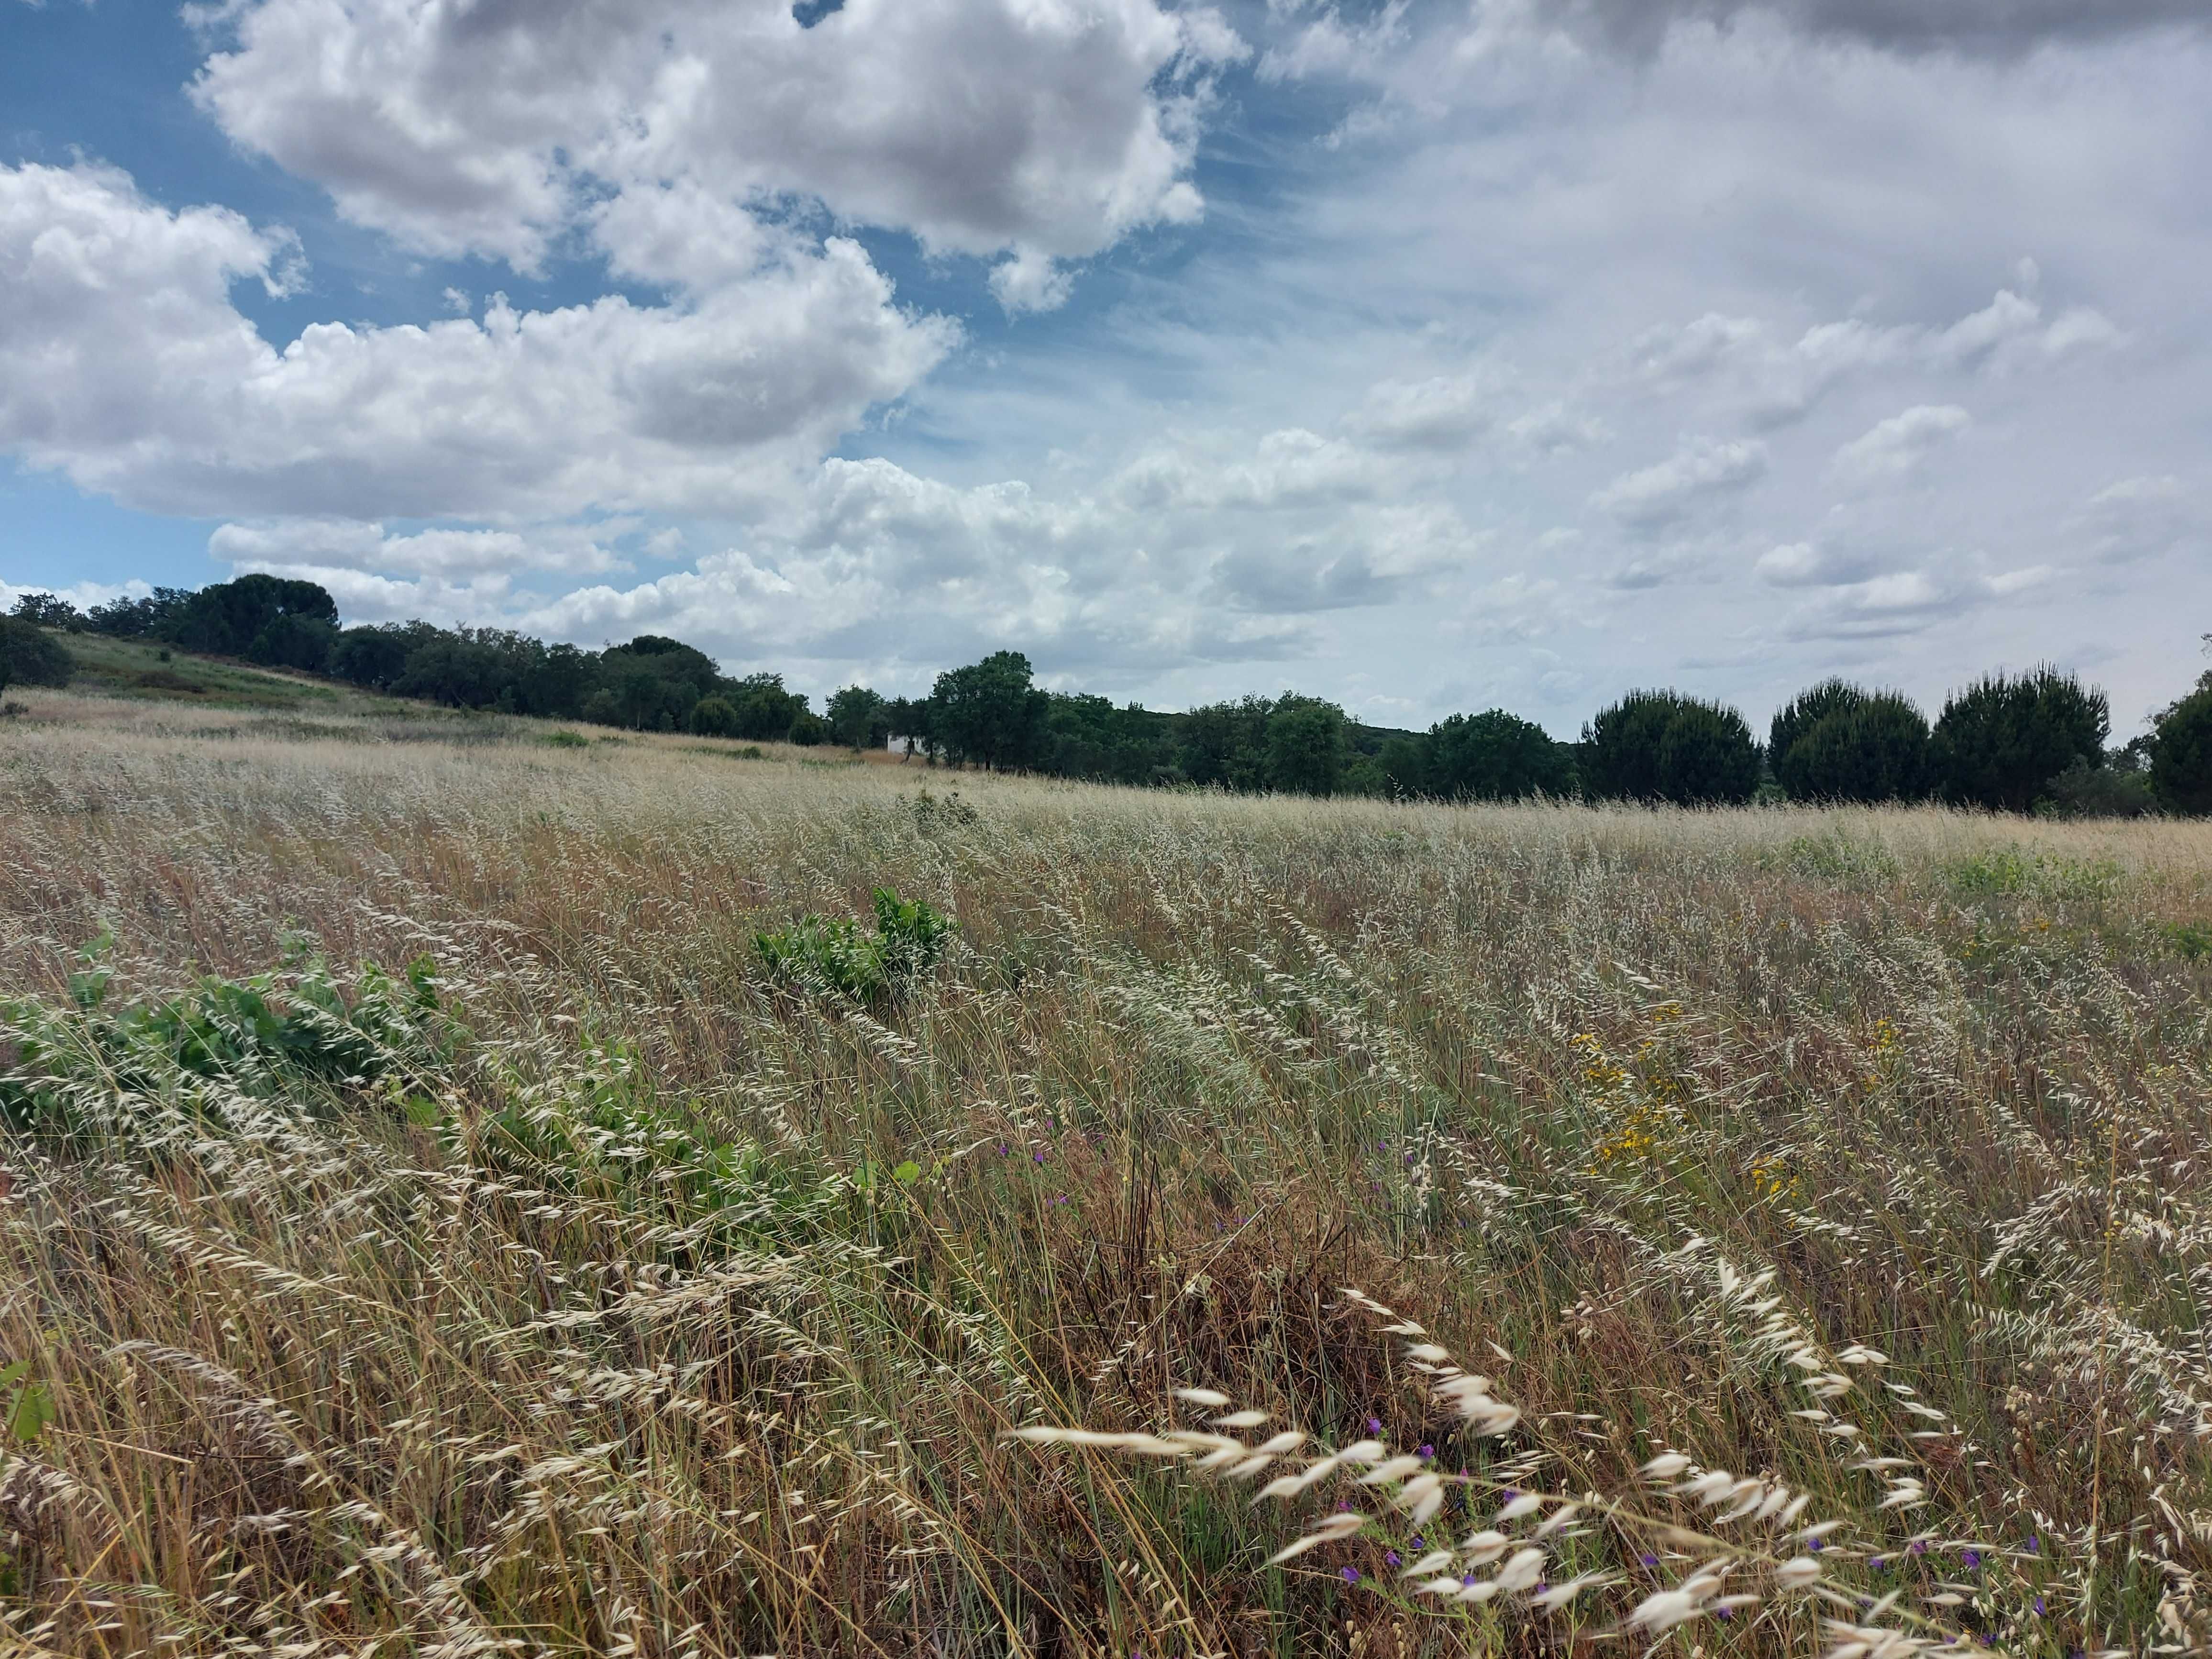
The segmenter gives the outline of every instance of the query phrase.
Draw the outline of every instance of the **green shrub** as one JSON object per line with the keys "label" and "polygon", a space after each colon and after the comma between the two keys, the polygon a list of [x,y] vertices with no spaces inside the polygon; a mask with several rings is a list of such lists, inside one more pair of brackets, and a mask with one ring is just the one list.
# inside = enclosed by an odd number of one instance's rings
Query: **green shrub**
{"label": "green shrub", "polygon": [[922,900],[903,901],[891,889],[878,888],[873,896],[875,927],[866,931],[858,920],[807,915],[784,929],[756,933],[756,945],[770,971],[783,980],[869,1004],[902,993],[937,965],[957,924]]}
{"label": "green shrub", "polygon": [[0,691],[13,684],[58,687],[67,685],[75,667],[75,659],[60,640],[29,622],[13,616],[0,617]]}
{"label": "green shrub", "polygon": [[2037,810],[2039,815],[2063,817],[2136,817],[2148,813],[2158,805],[2149,771],[2112,763],[2093,767],[2078,757],[2070,765],[2051,781]]}
{"label": "green shrub", "polygon": [[1796,873],[1840,882],[1872,884],[1894,879],[1900,872],[1895,858],[1877,841],[1860,842],[1832,827],[1817,836],[1796,837],[1783,849],[1783,862]]}
{"label": "green shrub", "polygon": [[544,734],[538,738],[538,742],[546,746],[559,748],[587,748],[591,746],[591,739],[574,731],[563,728]]}
{"label": "green shrub", "polygon": [[1972,896],[2002,896],[2027,894],[2054,901],[2092,900],[2104,896],[2124,874],[2119,866],[2110,860],[2081,860],[2045,853],[2028,854],[2015,847],[1990,849],[1951,864],[1946,872],[1955,890]]}
{"label": "green shrub", "polygon": [[[1929,731],[1925,719],[1908,700],[1896,693],[1863,693],[1832,682],[1797,700],[1796,710],[1826,692],[1837,705],[1808,724],[1798,723],[1787,746],[1770,750],[1776,779],[1791,799],[1872,803],[1917,798],[1925,793]],[[1778,714],[1774,727],[1783,729],[1784,718]],[[1848,701],[1835,694],[1850,691]]]}
{"label": "green shrub", "polygon": [[246,1095],[319,1109],[340,1094],[447,1058],[458,1030],[440,1003],[428,958],[418,958],[399,975],[366,963],[349,992],[319,960],[288,973],[269,972],[239,980],[205,976],[181,994],[106,1007],[110,971],[101,960],[109,941],[105,935],[85,951],[71,980],[73,1006],[53,1007],[35,998],[0,999],[0,1039],[15,1046],[15,1065],[0,1080],[0,1119],[19,1132],[76,1133],[125,1127],[136,1099],[190,1102],[204,1084],[220,1083]]}
{"label": "green shrub", "polygon": [[1929,760],[1937,787],[1949,801],[1994,810],[2027,812],[2046,794],[2051,781],[2077,760],[2092,768],[2100,764],[2110,719],[2105,694],[2084,686],[2077,678],[2045,666],[2023,676],[1990,675],[1949,698],[1931,736]]}
{"label": "green shrub", "polygon": [[2157,719],[2151,750],[2149,781],[2160,805],[2172,812],[2194,814],[2212,813],[2212,684],[2206,684],[2164,711]]}
{"label": "green shrub", "polygon": [[2212,926],[2200,923],[2172,923],[2163,925],[2157,929],[2159,936],[2168,949],[2189,960],[2195,961],[2212,953]]}
{"label": "green shrub", "polygon": [[[1425,739],[1425,765],[1414,788],[1451,800],[1518,799],[1539,794],[1559,797],[1573,793],[1573,767],[1566,747],[1554,741],[1542,727],[1498,708],[1473,715],[1454,715],[1431,726]],[[1411,781],[1405,775],[1416,757],[1408,749],[1385,748],[1386,770],[1401,787]]]}
{"label": "green shrub", "polygon": [[722,696],[703,697],[692,709],[689,718],[690,728],[695,734],[732,738],[738,733],[738,717],[736,707]]}
{"label": "green shrub", "polygon": [[1582,754],[1583,782],[1597,797],[1684,804],[1739,804],[1749,800],[1759,782],[1759,753],[1747,725],[1738,711],[1669,690],[1635,691],[1599,714],[1584,731]]}

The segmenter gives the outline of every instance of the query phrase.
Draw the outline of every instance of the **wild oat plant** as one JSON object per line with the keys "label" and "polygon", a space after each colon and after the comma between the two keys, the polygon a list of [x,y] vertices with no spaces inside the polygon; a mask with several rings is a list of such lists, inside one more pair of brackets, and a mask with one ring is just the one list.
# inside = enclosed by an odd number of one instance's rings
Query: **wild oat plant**
{"label": "wild oat plant", "polygon": [[[34,693],[0,755],[0,1650],[74,1654],[1674,1655],[2185,1654],[2212,1640],[2207,1073],[2212,830],[2186,823],[2044,823],[1917,811],[1468,810],[1121,792],[968,775],[951,813],[918,763],[821,768],[776,749],[738,766],[698,739],[550,745],[527,721],[380,719],[299,726]],[[885,903],[946,921],[891,994],[853,994],[764,955],[757,939],[878,937]]]}

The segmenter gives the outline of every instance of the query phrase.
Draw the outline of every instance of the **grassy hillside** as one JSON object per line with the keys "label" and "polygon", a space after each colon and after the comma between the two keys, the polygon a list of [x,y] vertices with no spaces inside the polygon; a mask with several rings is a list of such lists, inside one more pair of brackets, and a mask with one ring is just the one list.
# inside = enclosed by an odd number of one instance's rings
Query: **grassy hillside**
{"label": "grassy hillside", "polygon": [[[1957,1638],[2052,1656],[2205,1641],[2212,1409],[2204,1336],[2212,827],[1998,821],[1937,812],[1478,811],[1135,793],[938,775],[678,738],[592,740],[530,724],[247,712],[198,726],[172,708],[42,693],[0,740],[0,962],[9,1057],[0,1363],[15,1362],[0,1484],[1,1613],[52,1651],[1054,1655],[1905,1652]],[[867,919],[881,887],[957,918],[943,959],[865,1002],[769,963],[755,939],[808,914]]]}
{"label": "grassy hillside", "polygon": [[77,666],[70,689],[94,695],[199,703],[209,707],[280,709],[337,707],[347,699],[343,690],[307,678],[170,649],[154,641],[86,633],[62,636]]}

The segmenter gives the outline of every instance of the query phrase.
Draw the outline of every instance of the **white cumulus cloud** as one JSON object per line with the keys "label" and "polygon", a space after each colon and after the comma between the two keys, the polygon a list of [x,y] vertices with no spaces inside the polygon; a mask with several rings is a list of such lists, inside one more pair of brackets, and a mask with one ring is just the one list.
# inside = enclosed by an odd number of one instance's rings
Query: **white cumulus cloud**
{"label": "white cumulus cloud", "polygon": [[218,208],[163,209],[110,168],[28,166],[0,172],[0,447],[132,504],[174,512],[375,518],[568,514],[590,507],[715,506],[776,490],[876,404],[901,397],[942,357],[957,335],[951,324],[905,313],[857,243],[832,238],[817,252],[790,245],[747,280],[685,304],[642,307],[617,295],[546,312],[520,312],[496,297],[480,318],[378,328],[317,323],[279,352],[230,303],[229,285],[241,276],[283,283],[290,243]]}

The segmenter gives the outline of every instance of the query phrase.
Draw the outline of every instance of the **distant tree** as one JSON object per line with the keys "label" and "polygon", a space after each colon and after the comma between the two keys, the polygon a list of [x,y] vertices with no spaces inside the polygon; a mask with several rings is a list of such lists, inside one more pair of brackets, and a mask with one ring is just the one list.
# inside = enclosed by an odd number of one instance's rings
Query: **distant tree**
{"label": "distant tree", "polygon": [[286,612],[272,618],[254,635],[245,653],[248,659],[266,666],[291,668],[314,674],[326,672],[339,631],[333,621]]}
{"label": "distant tree", "polygon": [[120,599],[91,608],[86,616],[87,627],[93,632],[119,637],[166,636],[171,624],[179,617],[194,595],[190,590],[170,587],[155,587],[148,596],[137,599]]}
{"label": "distant tree", "polygon": [[1919,799],[1927,793],[1929,732],[1925,718],[1910,701],[1896,692],[1867,693],[1831,681],[1827,686],[1849,690],[1853,696],[1798,731],[1784,749],[1769,750],[1778,782],[1792,799],[1872,802]]}
{"label": "distant tree", "polygon": [[15,617],[39,627],[70,632],[82,631],[87,623],[85,618],[70,602],[54,593],[33,592],[20,594],[10,614]]}
{"label": "distant tree", "polygon": [[819,746],[831,740],[832,734],[826,721],[803,705],[793,717],[787,740],[796,745],[808,747]]}
{"label": "distant tree", "polygon": [[890,734],[890,704],[879,694],[860,685],[850,685],[832,694],[826,705],[826,723],[834,738],[855,752],[882,747]]}
{"label": "distant tree", "polygon": [[1135,785],[1153,783],[1173,775],[1173,756],[1166,718],[1133,703],[1121,707],[1100,696],[1052,694],[1047,715],[1045,749],[1039,768],[1054,775]]}
{"label": "distant tree", "polygon": [[1454,715],[1431,727],[1428,735],[1425,790],[1445,799],[1512,799],[1540,793],[1559,797],[1572,793],[1573,772],[1570,754],[1539,726],[1498,708],[1480,714]]}
{"label": "distant tree", "polygon": [[2109,755],[2103,765],[2092,767],[2078,757],[2048,783],[2035,811],[2062,817],[2135,817],[2148,814],[2159,805],[2148,767],[2148,757],[2132,744],[2128,749]]}
{"label": "distant tree", "polygon": [[933,710],[928,698],[914,699],[902,696],[890,700],[885,711],[890,737],[905,741],[906,746],[902,757],[902,763],[918,751],[934,756],[932,740]]}
{"label": "distant tree", "polygon": [[[339,619],[336,604],[327,591],[314,582],[257,573],[200,589],[161,622],[157,631],[172,643],[192,651],[244,657],[253,657],[258,641],[276,623],[286,618],[302,618],[337,627]],[[262,648],[271,654],[282,647],[273,639]]]}
{"label": "distant tree", "polygon": [[697,702],[720,689],[724,684],[717,664],[703,653],[666,636],[644,635],[599,653],[596,678],[599,691],[605,693],[616,717],[613,723],[635,730],[670,730],[682,728]]}
{"label": "distant tree", "polygon": [[1032,685],[1033,670],[1025,654],[1001,650],[975,664],[938,675],[931,696],[933,738],[952,761],[975,763],[993,770],[1020,769],[1034,765],[1042,754],[1049,704],[1048,694]]}
{"label": "distant tree", "polygon": [[2154,723],[2149,750],[2149,783],[2159,805],[2172,812],[2196,815],[2212,813],[2212,673],[2201,679],[2197,689],[2162,712]]}
{"label": "distant tree", "polygon": [[1771,720],[1766,757],[1779,781],[1786,755],[1812,727],[1832,714],[1850,712],[1863,704],[1868,695],[1863,689],[1838,678],[1832,678],[1804,691],[1777,712]]}
{"label": "distant tree", "polygon": [[13,684],[58,687],[67,685],[76,662],[66,647],[51,633],[27,621],[11,616],[0,617],[0,690]]}
{"label": "distant tree", "polygon": [[1931,772],[1942,793],[1953,802],[1998,811],[2027,811],[2043,796],[2052,780],[2078,759],[2092,769],[2100,764],[2110,722],[2106,695],[2053,668],[2041,667],[2020,677],[1991,674],[1950,696],[1932,734],[1929,754]]}
{"label": "distant tree", "polygon": [[512,653],[503,649],[497,635],[487,637],[475,629],[435,630],[410,650],[400,676],[389,688],[397,696],[427,699],[452,708],[477,709],[494,707],[515,678]]}
{"label": "distant tree", "polygon": [[1759,755],[1748,728],[1738,711],[1668,690],[1633,691],[1597,715],[1584,730],[1582,753],[1583,782],[1592,793],[1603,797],[1686,804],[1738,804],[1748,800],[1759,784]]}
{"label": "distant tree", "polygon": [[422,622],[358,626],[343,629],[332,643],[327,671],[336,677],[368,690],[383,690],[393,685],[404,674],[409,654],[438,630]]}
{"label": "distant tree", "polygon": [[690,730],[701,735],[728,738],[737,736],[737,715],[733,704],[717,694],[702,698],[691,709],[689,721]]}
{"label": "distant tree", "polygon": [[1346,720],[1342,708],[1330,702],[1286,694],[1274,704],[1266,723],[1266,775],[1267,787],[1276,792],[1326,797],[1335,793],[1346,761]]}
{"label": "distant tree", "polygon": [[806,709],[806,697],[786,690],[780,673],[757,672],[729,684],[723,692],[737,710],[738,729],[733,735],[751,741],[782,741],[787,739],[797,715]]}
{"label": "distant tree", "polygon": [[1267,743],[1267,724],[1276,705],[1272,700],[1249,695],[1242,699],[1194,708],[1183,716],[1180,724],[1179,769],[1189,781],[1238,791],[1256,791],[1268,787]]}
{"label": "distant tree", "polygon": [[1374,770],[1381,785],[1374,793],[1394,799],[1412,799],[1433,793],[1431,779],[1434,727],[1429,734],[1401,733],[1385,739],[1374,759]]}

